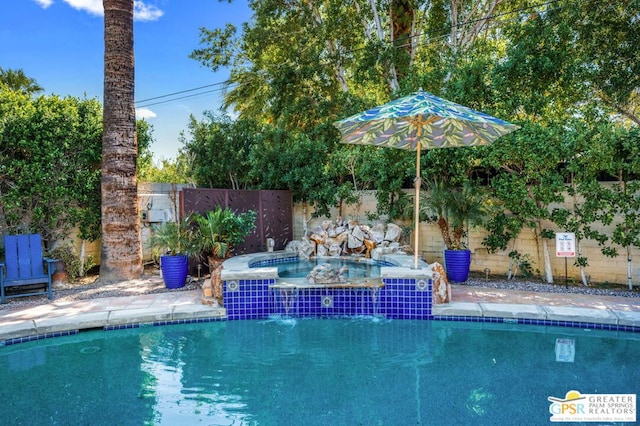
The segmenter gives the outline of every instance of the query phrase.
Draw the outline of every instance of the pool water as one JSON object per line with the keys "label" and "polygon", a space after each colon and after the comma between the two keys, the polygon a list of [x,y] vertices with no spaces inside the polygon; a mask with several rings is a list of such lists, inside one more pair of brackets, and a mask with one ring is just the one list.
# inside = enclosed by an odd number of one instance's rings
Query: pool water
{"label": "pool water", "polygon": [[305,278],[316,265],[327,264],[338,270],[345,265],[349,270],[343,275],[347,278],[363,278],[367,277],[376,278],[380,278],[380,269],[381,265],[377,262],[369,259],[363,259],[335,258],[318,257],[307,259],[300,258],[293,261],[275,264],[278,268],[278,274],[280,278]]}
{"label": "pool water", "polygon": [[[304,319],[300,320],[228,321],[111,331],[91,331],[72,336],[0,347],[0,414],[3,424],[128,424],[291,425],[528,425],[549,423],[549,396],[563,397],[570,389],[584,393],[638,393],[640,373],[636,363],[640,354],[640,336],[629,333],[605,332],[563,328],[435,321],[397,321],[369,318],[343,320]],[[575,357],[572,363],[556,361],[556,340],[560,338],[575,341]]]}

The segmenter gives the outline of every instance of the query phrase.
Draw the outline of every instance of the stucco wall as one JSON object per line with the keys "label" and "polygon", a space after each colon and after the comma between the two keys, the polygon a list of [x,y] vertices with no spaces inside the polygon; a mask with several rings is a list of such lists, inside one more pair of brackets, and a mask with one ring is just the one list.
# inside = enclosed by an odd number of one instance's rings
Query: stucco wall
{"label": "stucco wall", "polygon": [[[179,205],[177,197],[177,193],[179,189],[186,185],[178,185],[155,183],[140,183],[138,186],[138,204],[141,217],[141,237],[143,252],[143,258],[145,262],[151,260],[152,252],[149,247],[148,240],[151,234],[152,227],[165,221],[171,221],[179,216]],[[97,265],[100,260],[101,244],[100,240],[93,242],[85,242],[85,259],[91,256]],[[74,244],[79,254],[81,253],[82,241],[74,237],[72,232],[72,236],[63,242]]]}

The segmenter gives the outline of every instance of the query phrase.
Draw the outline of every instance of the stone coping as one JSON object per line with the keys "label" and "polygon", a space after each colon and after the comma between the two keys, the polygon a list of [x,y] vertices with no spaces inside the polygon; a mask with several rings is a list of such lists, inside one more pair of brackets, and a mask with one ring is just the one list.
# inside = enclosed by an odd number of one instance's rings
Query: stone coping
{"label": "stone coping", "polygon": [[640,312],[626,312],[607,309],[587,308],[567,306],[548,306],[517,304],[461,302],[453,302],[445,304],[433,304],[432,309],[432,315],[437,318],[460,317],[465,317],[489,319],[495,318],[515,320],[520,319],[543,320],[571,323],[599,324],[617,326],[640,327]]}
{"label": "stone coping", "polygon": [[[173,323],[215,319],[226,320],[225,308],[208,306],[201,303],[199,291],[190,291],[179,294],[159,294],[156,301],[142,306],[134,302],[141,298],[133,296],[71,303],[52,309],[50,305],[7,312],[0,316],[0,347],[14,339],[18,342],[62,335],[66,332],[75,332],[86,329],[114,327],[131,325],[136,326],[161,322]],[[640,329],[640,311],[620,311],[609,309],[501,303],[471,302],[452,302],[445,304],[433,304],[432,311],[434,319],[465,318],[475,319],[482,323],[491,324],[497,317],[507,323],[519,320],[557,321],[566,324],[599,324]],[[122,303],[116,303],[116,299],[120,299]]]}
{"label": "stone coping", "polygon": [[144,308],[85,313],[77,313],[73,318],[67,317],[60,317],[42,318],[3,325],[0,334],[0,348],[8,340],[39,336],[46,336],[55,337],[56,333],[94,329],[122,326],[132,326],[150,325],[162,321],[168,324],[170,323],[195,322],[202,319],[213,319],[226,320],[226,313],[223,308],[195,309],[165,309],[159,308]]}
{"label": "stone coping", "polygon": [[[221,276],[223,281],[243,279],[278,279],[277,268],[273,266],[252,268],[251,265],[265,261],[277,261],[281,259],[296,258],[296,253],[292,251],[280,250],[282,251],[267,252],[248,254],[236,256],[226,260],[223,264]],[[432,272],[426,262],[419,260],[419,269],[413,269],[413,264],[414,260],[413,256],[404,254],[386,254],[381,257],[380,261],[395,265],[393,266],[381,266],[381,278],[428,278],[432,277]],[[353,258],[356,260],[361,258]]]}

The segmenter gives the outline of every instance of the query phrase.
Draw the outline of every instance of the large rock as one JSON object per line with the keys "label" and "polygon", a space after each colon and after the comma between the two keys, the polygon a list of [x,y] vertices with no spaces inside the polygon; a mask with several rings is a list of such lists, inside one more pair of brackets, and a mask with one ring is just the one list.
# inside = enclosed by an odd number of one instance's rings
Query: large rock
{"label": "large rock", "polygon": [[385,232],[385,228],[384,224],[380,223],[376,223],[370,230],[371,240],[375,241],[377,245],[378,244],[382,243],[384,240]]}
{"label": "large rock", "polygon": [[451,286],[447,279],[446,272],[444,268],[440,263],[436,262],[429,265],[432,272],[433,292],[433,300],[434,304],[438,304],[449,303],[451,300]]}
{"label": "large rock", "polygon": [[347,221],[340,217],[334,221],[313,219],[313,225],[303,241],[291,241],[285,249],[296,252],[301,257],[307,258],[314,253],[319,256],[339,256],[346,253],[357,254],[363,254],[368,257],[374,255],[374,248],[390,248],[381,252],[379,249],[375,256],[380,256],[384,254],[400,252],[403,248],[399,245],[402,240],[403,232],[401,227],[392,223],[385,225],[379,222],[371,227],[352,219]]}
{"label": "large rock", "polygon": [[350,234],[348,231],[345,231],[335,237],[336,242],[341,245],[348,241]]}
{"label": "large rock", "polygon": [[328,256],[328,248],[324,245],[318,245],[316,249],[316,255],[320,257]]}
{"label": "large rock", "polygon": [[389,247],[375,247],[371,252],[371,258],[378,261],[382,259],[384,255],[394,253],[394,249]]}
{"label": "large rock", "polygon": [[391,223],[389,223],[386,228],[386,232],[384,238],[384,240],[394,242],[399,242],[402,237],[403,232],[401,227],[395,224]]}
{"label": "large rock", "polygon": [[315,251],[315,245],[311,241],[304,239],[306,240],[293,240],[288,243],[285,248],[286,251],[290,251],[295,252],[298,256],[306,259],[310,257]]}
{"label": "large rock", "polygon": [[365,258],[370,258],[373,250],[376,248],[376,243],[375,241],[366,239],[365,241],[364,239],[364,244],[366,248]]}
{"label": "large rock", "polygon": [[339,269],[334,268],[331,264],[322,264],[314,267],[311,272],[307,276],[307,280],[309,284],[324,284],[341,283],[346,281],[345,275],[348,270],[348,267],[344,266]]}
{"label": "large rock", "polygon": [[348,240],[347,247],[350,249],[355,249],[363,247],[364,240],[366,236],[359,226],[355,226],[352,230],[348,235]]}
{"label": "large rock", "polygon": [[342,249],[340,244],[334,243],[328,247],[328,250],[329,256],[336,257],[340,256],[342,253]]}

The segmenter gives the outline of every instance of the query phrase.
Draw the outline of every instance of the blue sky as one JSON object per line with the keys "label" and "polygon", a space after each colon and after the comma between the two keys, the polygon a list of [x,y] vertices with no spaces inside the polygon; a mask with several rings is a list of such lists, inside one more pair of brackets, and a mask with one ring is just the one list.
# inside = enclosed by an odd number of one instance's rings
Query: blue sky
{"label": "blue sky", "polygon": [[[48,94],[102,99],[103,87],[103,21],[102,0],[0,0],[0,67],[7,69],[21,69],[30,77],[35,78]],[[199,28],[204,27],[211,29],[222,28],[227,23],[233,23],[240,29],[241,23],[250,20],[251,13],[246,0],[235,0],[231,3],[215,0],[145,0],[135,2],[134,44],[136,68],[136,101],[147,99],[223,82],[229,77],[226,71],[213,72],[187,56],[199,46]],[[179,147],[178,137],[181,130],[186,130],[190,113],[200,119],[204,110],[218,110],[221,100],[220,85],[179,95],[197,95],[182,99],[149,106],[144,110],[138,110],[139,117],[143,116],[154,126],[154,158],[175,158]],[[154,102],[166,101],[169,97]]]}

